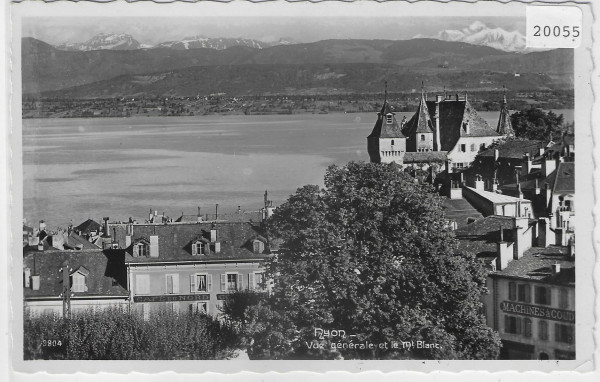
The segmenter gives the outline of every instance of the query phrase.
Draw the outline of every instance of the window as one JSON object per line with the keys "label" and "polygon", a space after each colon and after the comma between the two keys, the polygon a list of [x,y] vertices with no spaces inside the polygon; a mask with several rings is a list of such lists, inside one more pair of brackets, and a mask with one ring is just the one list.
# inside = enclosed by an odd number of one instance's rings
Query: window
{"label": "window", "polygon": [[521,318],[506,315],[505,318],[505,331],[506,333],[517,334],[521,334]]}
{"label": "window", "polygon": [[167,274],[166,277],[166,293],[169,294],[174,294],[179,293],[179,279],[178,274]]}
{"label": "window", "polygon": [[228,273],[226,274],[221,274],[221,291],[235,291],[242,288],[242,275],[237,273]]}
{"label": "window", "polygon": [[460,147],[460,151],[462,152],[466,152],[466,144],[461,144]]}
{"label": "window", "polygon": [[516,300],[516,284],[513,282],[509,282],[508,286],[509,288],[509,300],[514,301]]}
{"label": "window", "polygon": [[570,308],[569,307],[568,294],[568,290],[566,289],[560,289],[559,292],[559,308],[564,309]]}
{"label": "window", "polygon": [[477,151],[476,150],[476,146],[475,144],[471,144],[471,148],[470,146],[471,152]]}
{"label": "window", "polygon": [[482,143],[480,146],[480,150],[485,150],[486,146],[485,143]]}
{"label": "window", "polygon": [[392,147],[394,145],[394,141],[392,138],[391,143]]}
{"label": "window", "polygon": [[519,284],[518,287],[518,301],[521,302],[529,303],[531,300],[531,292],[530,285],[526,284]]}
{"label": "window", "polygon": [[84,275],[77,273],[76,273],[71,276],[71,291],[74,292],[83,292],[87,291],[86,283],[86,279]]}
{"label": "window", "polygon": [[149,294],[150,288],[149,275],[136,275],[135,280],[135,288],[136,294]]}
{"label": "window", "polygon": [[524,318],[523,321],[523,335],[528,338],[532,336],[532,323],[531,319],[527,318]]}
{"label": "window", "polygon": [[189,307],[191,313],[208,314],[208,302],[197,302],[190,304]]}
{"label": "window", "polygon": [[540,340],[548,340],[548,324],[546,321],[542,320],[538,321],[538,336]]}
{"label": "window", "polygon": [[550,288],[546,287],[536,286],[535,289],[535,304],[551,305],[551,292]]}
{"label": "window", "polygon": [[556,323],[555,326],[555,340],[558,342],[566,343],[570,344],[574,343],[574,326]]}
{"label": "window", "polygon": [[264,250],[264,244],[262,241],[258,240],[254,240],[253,243],[253,252],[256,254],[262,254]]}
{"label": "window", "polygon": [[423,134],[420,135],[420,140],[423,141],[425,141],[425,135]]}
{"label": "window", "polygon": [[209,251],[208,252],[209,248],[208,243],[205,243],[201,241],[197,241],[193,243],[192,244],[192,255],[194,256],[202,254],[206,255]]}
{"label": "window", "polygon": [[210,292],[212,289],[212,275],[208,274],[194,274],[190,276],[190,289],[192,293],[199,292]]}
{"label": "window", "polygon": [[133,256],[136,257],[147,257],[149,253],[149,249],[148,245],[142,242],[138,243],[133,246]]}
{"label": "window", "polygon": [[179,312],[179,303],[177,302],[166,302],[166,310],[171,312],[175,313]]}
{"label": "window", "polygon": [[264,283],[264,274],[259,272],[255,272],[253,273],[249,273],[248,276],[248,289],[255,290],[263,290],[265,286]]}

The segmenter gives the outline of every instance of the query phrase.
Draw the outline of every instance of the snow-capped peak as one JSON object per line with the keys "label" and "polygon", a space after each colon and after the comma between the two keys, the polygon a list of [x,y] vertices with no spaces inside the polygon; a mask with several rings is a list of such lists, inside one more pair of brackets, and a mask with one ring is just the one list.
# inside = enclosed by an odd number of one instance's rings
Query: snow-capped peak
{"label": "snow-capped peak", "polygon": [[[437,34],[430,37],[442,40],[464,42],[476,45],[482,45],[505,51],[518,52],[526,51],[525,36],[518,31],[507,31],[501,28],[491,28],[479,21],[475,21],[470,25],[462,29],[449,29],[441,31]],[[414,36],[417,37],[425,37],[423,36]]]}
{"label": "snow-capped peak", "polygon": [[84,51],[97,50],[129,50],[140,49],[140,43],[128,34],[120,34],[100,33],[83,43],[77,43],[63,44],[56,46],[57,49],[66,50]]}

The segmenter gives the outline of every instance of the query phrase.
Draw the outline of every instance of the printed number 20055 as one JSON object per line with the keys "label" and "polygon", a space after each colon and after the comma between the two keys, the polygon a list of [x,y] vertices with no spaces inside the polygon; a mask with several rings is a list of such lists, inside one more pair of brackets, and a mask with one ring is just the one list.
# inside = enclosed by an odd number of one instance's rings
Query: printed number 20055
{"label": "printed number 20055", "polygon": [[533,25],[534,30],[533,37],[552,37],[550,36],[558,37],[572,37],[576,38],[580,36],[580,31],[579,26],[551,26],[545,25],[547,26]]}

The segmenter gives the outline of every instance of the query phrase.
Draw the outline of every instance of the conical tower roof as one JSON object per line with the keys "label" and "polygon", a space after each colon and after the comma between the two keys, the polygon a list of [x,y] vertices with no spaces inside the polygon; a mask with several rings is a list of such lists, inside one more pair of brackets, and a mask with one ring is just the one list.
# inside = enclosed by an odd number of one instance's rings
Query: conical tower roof
{"label": "conical tower roof", "polygon": [[414,114],[412,118],[408,121],[402,130],[402,132],[405,136],[409,136],[416,133],[432,133],[434,129],[430,114],[428,109],[426,100],[423,92],[422,92],[418,111]]}
{"label": "conical tower roof", "polygon": [[496,132],[502,135],[506,135],[506,136],[510,137],[514,136],[514,131],[512,127],[509,110],[507,105],[506,94],[504,94],[503,100]]}

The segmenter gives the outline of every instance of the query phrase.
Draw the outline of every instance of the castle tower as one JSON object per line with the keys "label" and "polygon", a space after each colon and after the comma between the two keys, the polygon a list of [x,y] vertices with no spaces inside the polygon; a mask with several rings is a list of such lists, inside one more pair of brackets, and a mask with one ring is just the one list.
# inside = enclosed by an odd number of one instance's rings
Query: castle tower
{"label": "castle tower", "polygon": [[401,133],[402,127],[397,121],[391,105],[387,102],[387,81],[385,87],[384,103],[379,113],[374,127],[371,133],[367,138],[367,143],[369,156],[372,163],[389,163],[394,162],[399,164],[403,164],[403,158],[406,151],[406,137]]}
{"label": "castle tower", "polygon": [[509,112],[507,104],[506,93],[506,89],[504,88],[503,100],[500,113],[498,124],[496,132],[502,135],[509,137],[514,137],[514,130],[513,130]]}
{"label": "castle tower", "polygon": [[[402,129],[403,135],[407,137],[407,150],[411,152],[427,152],[434,151],[436,148],[439,152],[439,143],[437,149],[435,143],[439,138],[439,132],[436,137],[436,131],[439,131],[439,126],[436,127],[433,122],[427,106],[427,102],[423,89],[421,95],[421,99],[419,104],[419,108],[417,112]],[[438,100],[436,104],[436,112],[435,116],[439,122],[439,112],[438,105],[441,100]]]}

